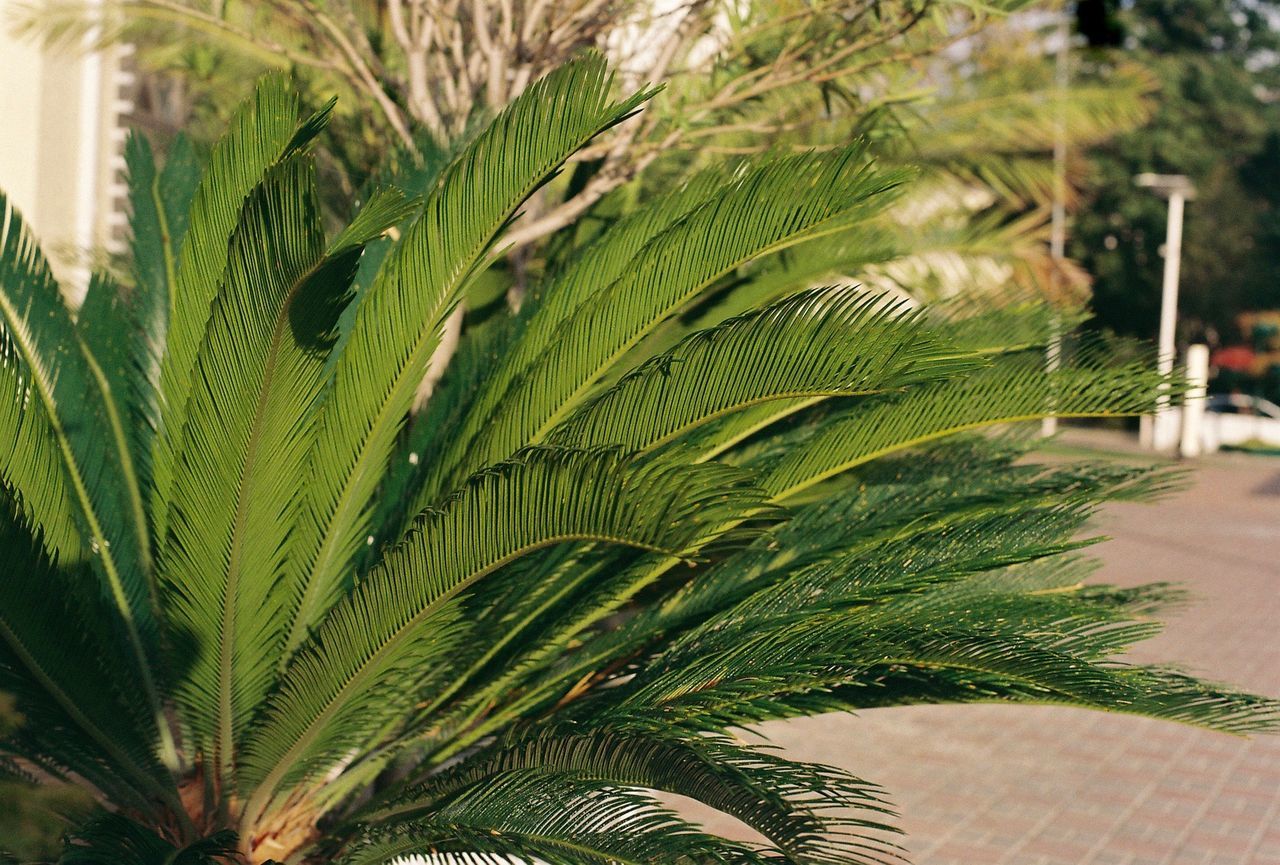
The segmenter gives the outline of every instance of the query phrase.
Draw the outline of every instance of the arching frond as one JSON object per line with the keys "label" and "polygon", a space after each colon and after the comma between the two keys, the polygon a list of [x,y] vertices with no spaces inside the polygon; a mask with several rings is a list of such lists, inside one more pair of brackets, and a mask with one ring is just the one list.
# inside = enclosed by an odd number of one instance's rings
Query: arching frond
{"label": "arching frond", "polygon": [[644,865],[655,861],[737,863],[764,863],[767,859],[749,847],[701,832],[645,794],[608,784],[540,771],[514,772],[468,789],[425,818],[374,833],[341,861],[346,865],[381,865],[415,853],[433,860],[508,865],[515,859],[531,858],[570,865]]}
{"label": "arching frond", "polygon": [[696,333],[672,349],[637,368],[566,419],[547,436],[549,441],[579,445],[616,444],[639,450],[661,445],[722,415],[768,401],[878,393],[956,374],[974,363],[925,331],[918,319],[884,297],[846,286],[806,291],[763,310],[737,317],[714,329]]}
{"label": "arching frond", "polygon": [[214,833],[190,844],[176,845],[150,828],[118,813],[100,813],[71,835],[59,862],[65,865],[101,865],[104,861],[116,865],[155,865],[162,862],[171,865],[217,865],[236,853],[236,839],[233,833],[225,830]]}
{"label": "arching frond", "polygon": [[897,398],[889,397],[876,404],[853,410],[849,415],[826,425],[809,441],[777,460],[767,471],[765,486],[780,499],[793,496],[828,478],[887,453],[966,430],[1053,415],[1099,417],[1136,414],[1153,404],[1161,379],[1144,367],[1109,367],[1091,363],[1047,373],[1040,358],[1014,358],[954,381],[917,389]]}
{"label": "arching frond", "polygon": [[361,304],[351,336],[335,366],[333,387],[327,395],[311,463],[316,473],[293,550],[296,561],[287,645],[295,649],[340,591],[349,562],[367,534],[367,508],[444,324],[470,277],[483,268],[506,225],[526,198],[555,173],[574,151],[630,114],[650,94],[641,92],[619,103],[610,99],[611,76],[602,57],[593,55],[570,64],[535,84],[510,106],[452,163],[426,201],[424,213],[386,264]]}
{"label": "arching frond", "polygon": [[116,613],[95,587],[95,576],[89,562],[55,565],[15,520],[6,501],[0,523],[0,548],[3,552],[0,580],[0,690],[13,696],[22,721],[15,731],[0,735],[0,753],[32,761],[47,772],[77,775],[117,801],[154,814],[158,808],[172,805],[177,797],[157,756],[158,732],[143,695],[144,685],[134,665],[120,660],[118,647],[127,637]]}
{"label": "arching frond", "polygon": [[314,403],[320,391],[328,348],[363,244],[393,224],[404,212],[398,193],[376,197],[326,252],[312,166],[307,158],[297,154],[268,169],[262,183],[250,194],[229,245],[227,277],[213,304],[208,330],[195,362],[195,388],[188,402],[163,561],[175,644],[191,653],[175,664],[185,672],[179,695],[194,742],[226,772],[232,767],[234,740],[267,692],[280,657],[286,601],[280,586],[287,566],[288,540],[305,488],[305,461],[312,438]]}
{"label": "arching frond", "polygon": [[[500,411],[488,419],[472,440],[453,447],[444,460],[446,478],[456,464],[471,470],[501,459],[526,444],[537,443],[586,399],[592,387],[626,352],[720,277],[755,257],[813,237],[843,229],[884,207],[907,175],[896,172],[881,172],[870,165],[859,147],[838,153],[779,158],[731,180],[715,197],[649,240],[614,283],[594,296],[561,325],[557,338],[502,401]],[[465,457],[457,452],[461,445],[468,446]]]}
{"label": "arching frond", "polygon": [[149,576],[152,572],[152,546],[145,510],[145,475],[153,431],[147,416],[149,397],[145,390],[142,363],[148,351],[140,342],[142,338],[132,320],[122,288],[106,274],[93,274],[77,320],[77,329],[96,396],[101,402],[102,435],[110,436],[110,455],[116,461],[119,472],[118,506],[127,508],[128,524],[133,533],[140,569]]}
{"label": "arching frond", "polygon": [[[86,353],[52,272],[16,211],[0,197],[0,336],[4,341],[11,403],[5,408],[13,448],[6,467],[23,508],[36,508],[37,531],[55,538],[53,549],[63,552],[68,541],[65,508],[71,510],[71,521],[88,550],[102,593],[114,607],[159,730],[166,763],[177,762],[148,653],[154,634],[154,614],[145,527],[133,524],[129,476],[116,448],[125,444],[122,431],[110,421],[111,402],[101,374],[95,378],[90,356]],[[45,526],[39,512],[47,507],[61,523]]]}
{"label": "arching frond", "polygon": [[[72,562],[83,557],[84,545],[75,513],[77,506],[61,465],[65,455],[60,449],[56,431],[46,413],[41,388],[49,388],[51,370],[45,366],[60,359],[54,345],[44,345],[44,334],[27,326],[27,295],[45,296],[41,305],[58,302],[57,288],[33,240],[7,200],[0,197],[0,288],[5,294],[5,325],[0,333],[0,377],[4,397],[0,404],[0,427],[4,459],[4,483],[17,502],[25,520],[42,536],[49,550],[61,560]],[[44,316],[37,314],[37,323],[42,325]]]}
{"label": "arching frond", "polygon": [[888,821],[893,815],[877,787],[831,767],[784,760],[767,752],[734,743],[726,737],[691,734],[676,728],[638,724],[620,729],[536,729],[514,733],[489,752],[415,786],[383,806],[370,810],[362,821],[375,826],[427,817],[447,804],[459,791],[500,781],[513,773],[545,772],[627,788],[641,788],[687,796],[738,819],[762,835],[787,861],[881,861],[897,858]]}
{"label": "arching frond", "polygon": [[[132,271],[133,283],[121,320],[111,320],[112,339],[120,342],[121,360],[129,371],[129,388],[119,393],[121,403],[130,407],[124,415],[132,420],[134,460],[141,488],[149,491],[155,432],[161,425],[160,368],[166,342],[170,315],[177,301],[177,270],[187,230],[191,202],[201,175],[190,141],[180,134],[170,145],[162,168],[158,169],[147,138],[135,133],[127,141],[125,151],[130,215]],[[97,317],[82,308],[79,320],[82,326],[105,334],[106,328],[97,325]],[[95,355],[92,332],[84,336]],[[88,307],[92,292],[85,298]]]}
{"label": "arching frond", "polygon": [[570,540],[591,540],[645,549],[674,559],[690,555],[732,519],[760,511],[760,495],[745,473],[722,466],[670,466],[621,457],[612,452],[538,450],[477,476],[440,511],[424,513],[409,536],[332,612],[292,664],[263,721],[246,746],[243,782],[260,785],[247,811],[263,808],[279,783],[299,780],[328,767],[390,715],[405,711],[414,697],[410,684],[436,649],[430,623],[459,593],[508,562],[541,547]]}
{"label": "arching frond", "polygon": [[[950,444],[939,462],[916,456],[883,473],[862,471],[860,484],[827,501],[799,508],[785,524],[705,572],[694,572],[692,581],[657,604],[642,610],[620,627],[589,638],[568,664],[555,665],[556,653],[500,667],[497,687],[476,690],[478,701],[525,686],[535,696],[534,707],[557,699],[583,676],[609,667],[609,658],[632,656],[648,645],[698,646],[701,631],[728,627],[725,645],[767,627],[773,617],[801,623],[820,609],[864,605],[934,590],[936,586],[968,581],[990,569],[1056,555],[1079,545],[1070,535],[1088,514],[1080,505],[1102,498],[1127,497],[1136,487],[1161,484],[1161,472],[1104,469],[1094,474],[1073,469],[1046,473],[1035,467],[1010,470],[1007,456],[965,462]],[[625,573],[594,582],[584,593],[580,608],[572,607],[530,643],[566,648],[583,640],[584,628],[598,619],[583,614],[594,606],[609,610],[613,582],[623,585],[635,577]],[[1046,587],[1036,582],[1028,591]]]}
{"label": "arching frond", "polygon": [[[466,423],[456,431],[461,440],[475,436],[512,387],[534,362],[550,348],[565,321],[590,300],[618,280],[642,248],[654,238],[712,199],[727,180],[719,171],[707,171],[699,174],[669,194],[655,199],[620,219],[599,237],[586,246],[544,284],[536,285],[520,310],[523,323],[521,334],[478,388],[468,408]],[[436,471],[442,473],[443,467],[437,466]]]}
{"label": "arching frond", "polygon": [[159,376],[160,422],[152,462],[151,514],[157,538],[167,535],[170,503],[196,358],[208,324],[211,308],[228,266],[228,245],[245,200],[269,168],[305,146],[327,123],[328,108],[302,121],[298,98],[283,76],[267,76],[260,81],[252,98],[239,108],[226,135],[216,144],[192,199],[187,230],[172,278],[172,300]]}

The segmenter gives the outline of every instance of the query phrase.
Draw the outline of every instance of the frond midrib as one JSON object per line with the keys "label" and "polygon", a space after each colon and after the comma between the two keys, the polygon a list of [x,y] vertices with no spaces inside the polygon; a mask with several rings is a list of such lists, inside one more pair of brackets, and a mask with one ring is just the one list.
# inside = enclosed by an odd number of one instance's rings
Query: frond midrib
{"label": "frond midrib", "polygon": [[237,482],[236,508],[231,527],[231,548],[228,559],[227,579],[224,584],[222,626],[219,635],[219,680],[218,759],[222,772],[228,776],[233,769],[235,752],[233,722],[232,690],[237,585],[241,574],[240,561],[243,547],[245,523],[248,513],[245,491],[258,460],[263,431],[262,419],[267,410],[281,350],[283,336],[292,302],[306,280],[316,273],[323,261],[323,256],[295,280],[286,294],[276,319],[268,349],[267,360],[250,427],[250,433]]}
{"label": "frond midrib", "polygon": [[536,550],[560,543],[575,541],[613,543],[655,553],[678,557],[679,551],[637,542],[633,539],[600,534],[564,533],[519,548],[479,570],[473,572],[427,604],[385,639],[375,652],[360,662],[357,668],[326,703],[258,785],[244,810],[242,826],[247,829],[268,806],[278,786],[293,763],[319,737],[324,725],[342,706],[351,691],[370,677],[375,663],[403,639],[407,632],[415,628],[439,608],[478,580],[516,559]]}
{"label": "frond midrib", "polygon": [[967,431],[1003,424],[1039,420],[1049,417],[1085,419],[1098,419],[1131,417],[1137,412],[1131,411],[1047,411],[1004,416],[960,424],[924,435],[899,441],[841,463],[837,466],[812,475],[799,483],[773,494],[771,501],[780,503],[826,480],[891,453]]}
{"label": "frond midrib", "polygon": [[113,603],[121,615],[134,660],[138,667],[160,740],[161,758],[171,771],[176,770],[179,764],[176,745],[169,727],[131,603],[125,590],[108,540],[103,531],[53,400],[48,371],[30,346],[30,335],[7,294],[0,291],[0,311],[32,374],[32,380],[53,433],[76,498],[89,529],[107,577]]}

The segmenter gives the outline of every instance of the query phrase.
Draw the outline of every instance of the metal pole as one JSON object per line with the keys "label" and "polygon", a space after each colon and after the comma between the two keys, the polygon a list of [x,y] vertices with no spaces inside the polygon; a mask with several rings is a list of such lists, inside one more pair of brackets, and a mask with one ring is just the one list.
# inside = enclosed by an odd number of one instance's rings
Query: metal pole
{"label": "metal pole", "polygon": [[[1150,188],[1168,200],[1167,230],[1164,257],[1162,296],[1158,342],[1157,371],[1165,377],[1172,372],[1176,351],[1175,342],[1184,204],[1196,194],[1195,186],[1184,175],[1166,175],[1143,173],[1135,177],[1135,183],[1140,186]],[[1141,418],[1140,439],[1145,448],[1173,449],[1177,444],[1177,432],[1167,428],[1170,420],[1166,387],[1162,387],[1157,399],[1154,415],[1145,415]]]}
{"label": "metal pole", "polygon": [[1175,339],[1180,268],[1181,241],[1185,198],[1181,190],[1172,190],[1169,197],[1167,230],[1162,287],[1162,300],[1158,344],[1158,371],[1166,376],[1172,371],[1176,352]]}
{"label": "metal pole", "polygon": [[[1066,228],[1065,200],[1066,196],[1066,128],[1065,104],[1069,82],[1068,52],[1070,37],[1067,13],[1064,8],[1058,20],[1057,33],[1058,44],[1055,59],[1055,95],[1057,102],[1055,110],[1053,162],[1053,195],[1051,215],[1050,253],[1052,264],[1049,283],[1054,296],[1050,298],[1050,303],[1056,302],[1061,272],[1060,268],[1065,256]],[[1059,368],[1061,361],[1062,336],[1056,316],[1052,323],[1053,330],[1046,352],[1046,371],[1051,373]],[[1049,416],[1042,421],[1042,436],[1053,436],[1057,430],[1057,417]]]}
{"label": "metal pole", "polygon": [[[1161,312],[1158,340],[1157,370],[1163,376],[1168,376],[1172,373],[1176,356],[1176,329],[1182,228],[1185,197],[1182,191],[1170,190],[1163,276]],[[1162,386],[1151,426],[1151,447],[1163,449],[1175,447],[1177,443],[1177,433],[1169,427],[1172,419],[1168,409],[1170,400],[1165,392],[1166,386]]]}

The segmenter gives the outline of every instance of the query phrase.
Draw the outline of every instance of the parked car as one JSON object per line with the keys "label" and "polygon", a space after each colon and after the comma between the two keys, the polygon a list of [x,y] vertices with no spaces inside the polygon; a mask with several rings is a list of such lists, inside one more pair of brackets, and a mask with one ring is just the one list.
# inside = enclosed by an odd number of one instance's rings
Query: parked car
{"label": "parked car", "polygon": [[1225,446],[1236,446],[1249,443],[1280,447],[1280,405],[1258,397],[1235,393],[1210,395],[1207,400],[1206,412],[1202,428],[1202,446],[1204,452],[1214,452]]}

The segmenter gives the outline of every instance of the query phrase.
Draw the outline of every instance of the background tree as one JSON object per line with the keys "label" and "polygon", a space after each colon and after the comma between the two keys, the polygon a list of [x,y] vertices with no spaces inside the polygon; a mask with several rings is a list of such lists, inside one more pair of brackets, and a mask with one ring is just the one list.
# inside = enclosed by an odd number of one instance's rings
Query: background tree
{"label": "background tree", "polygon": [[[648,115],[620,125],[618,132],[575,159],[575,181],[563,195],[544,195],[530,205],[534,215],[512,230],[515,247],[544,236],[643,172],[657,158],[684,164],[697,155],[752,152],[784,138],[792,147],[821,145],[869,131],[878,123],[911,125],[911,147],[928,150],[919,161],[974,159],[973,150],[953,127],[969,103],[968,123],[984,118],[999,144],[987,158],[989,182],[997,162],[1043,154],[1057,99],[1044,75],[1035,72],[1040,53],[1032,17],[1003,28],[1010,16],[1043,5],[1033,0],[974,3],[967,0],[824,0],[814,3],[637,2],[633,0],[510,0],[500,3],[429,0],[316,4],[301,0],[206,5],[178,0],[111,2],[87,8],[73,0],[47,0],[34,6],[23,27],[55,43],[68,44],[96,27],[101,40],[129,38],[137,45],[146,76],[140,120],[154,131],[199,133],[202,124],[223,124],[249,70],[289,69],[308,92],[348,95],[334,119],[345,141],[328,154],[349,198],[388,159],[422,151],[424,133],[440,144],[464,140],[474,119],[504,106],[526,84],[590,45],[610,55],[630,87],[652,80],[667,84]],[[1071,92],[1069,133],[1085,144],[1133,125],[1144,113],[1131,70],[1122,70],[1106,100],[1087,88]],[[1016,106],[993,99],[996,91],[1020,101]]]}
{"label": "background tree", "polygon": [[[1126,32],[1124,55],[1142,62],[1160,82],[1151,123],[1093,149],[1086,205],[1073,226],[1071,252],[1095,278],[1094,299],[1098,326],[1145,337],[1154,335],[1158,320],[1166,206],[1163,201],[1133,186],[1133,176],[1144,171],[1187,174],[1197,186],[1199,198],[1188,207],[1184,238],[1180,303],[1184,332],[1210,324],[1228,336],[1238,311],[1280,306],[1280,285],[1274,266],[1280,255],[1277,215],[1280,209],[1280,186],[1270,182],[1280,170],[1280,108],[1274,103],[1280,81],[1275,52],[1280,46],[1276,24],[1280,10],[1273,2],[1201,0],[1137,0],[1115,13]],[[1106,71],[1116,60],[1114,51],[1097,50],[1089,58],[1090,69]]]}
{"label": "background tree", "polygon": [[[590,233],[710,166],[770,149],[832,148],[863,137],[884,161],[924,168],[925,177],[901,203],[857,231],[824,237],[763,271],[742,272],[742,307],[826,280],[858,281],[923,299],[968,292],[1000,297],[1054,294],[1067,305],[1082,300],[1089,281],[1083,269],[1049,256],[1047,223],[1054,194],[1049,157],[1060,128],[1072,151],[1139,124],[1147,115],[1150,79],[1127,65],[1064,92],[1054,87],[1034,0],[975,3],[964,0],[826,0],[817,3],[629,2],[513,0],[499,4],[450,1],[316,4],[299,0],[205,5],[178,0],[131,0],[86,8],[73,0],[46,0],[26,24],[47,39],[69,41],[97,21],[103,38],[130,38],[148,70],[147,106],[167,118],[196,115],[196,139],[238,92],[247,70],[272,66],[290,69],[314,109],[330,91],[346,94],[332,120],[339,134],[317,150],[335,226],[343,222],[349,201],[374,181],[397,183],[410,195],[422,192],[451,152],[473,135],[478,119],[507,103],[524,83],[588,45],[612,56],[629,86],[660,79],[667,85],[648,112],[625,123],[575,158],[564,176],[535,193],[507,240],[514,253],[464,303],[477,324],[501,297],[516,305],[529,284]],[[424,397],[438,382],[465,324],[460,309],[423,384]],[[572,220],[575,235],[529,248]]]}

